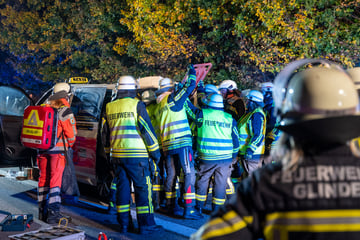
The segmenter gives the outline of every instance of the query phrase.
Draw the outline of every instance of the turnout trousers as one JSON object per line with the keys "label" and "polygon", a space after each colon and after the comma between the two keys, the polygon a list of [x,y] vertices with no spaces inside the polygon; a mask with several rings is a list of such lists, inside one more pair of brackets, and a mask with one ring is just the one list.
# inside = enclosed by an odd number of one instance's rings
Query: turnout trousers
{"label": "turnout trousers", "polygon": [[228,161],[215,163],[207,161],[199,161],[199,167],[198,178],[196,184],[196,198],[197,202],[196,204],[199,209],[203,208],[208,196],[208,189],[210,181],[213,176],[214,179],[213,183],[212,200],[212,207],[214,211],[220,206],[224,204],[226,200],[226,196],[227,180],[229,176],[229,172],[231,171],[231,160]]}
{"label": "turnout trousers", "polygon": [[150,175],[148,159],[141,160],[133,159],[128,159],[124,160],[118,160],[115,166],[115,172],[116,194],[117,220],[122,227],[131,225],[130,209],[131,197],[131,181],[134,187],[137,219],[139,227],[155,225],[154,217],[153,213],[154,211],[152,203],[152,187]]}
{"label": "turnout trousers", "polygon": [[40,174],[38,182],[38,203],[43,206],[45,206],[48,198],[48,204],[61,204],[61,198],[60,193],[62,181],[63,172],[65,167],[65,156],[62,154],[39,154],[37,157],[37,161],[39,169]]}
{"label": "turnout trousers", "polygon": [[194,189],[195,181],[195,173],[194,162],[191,149],[190,147],[188,148],[181,148],[179,153],[173,154],[166,154],[165,159],[165,166],[167,175],[165,180],[164,187],[166,202],[167,206],[174,206],[177,197],[176,192],[176,186],[177,178],[180,174],[181,168],[183,172],[184,176],[183,190],[182,188],[185,209],[186,208],[195,207],[195,187]]}

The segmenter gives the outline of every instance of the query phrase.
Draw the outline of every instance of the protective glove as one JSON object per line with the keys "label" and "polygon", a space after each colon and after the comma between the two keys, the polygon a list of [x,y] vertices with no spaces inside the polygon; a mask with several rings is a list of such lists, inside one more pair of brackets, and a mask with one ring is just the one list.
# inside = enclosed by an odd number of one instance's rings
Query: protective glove
{"label": "protective glove", "polygon": [[246,151],[245,156],[244,154],[244,159],[252,159],[253,157],[253,150],[250,149],[252,148],[248,148]]}
{"label": "protective glove", "polygon": [[203,80],[201,80],[200,82],[199,80],[198,87],[198,91],[203,92],[205,91],[205,86]]}
{"label": "protective glove", "polygon": [[195,75],[196,77],[196,71],[193,65],[194,64],[190,64],[188,67],[188,75]]}

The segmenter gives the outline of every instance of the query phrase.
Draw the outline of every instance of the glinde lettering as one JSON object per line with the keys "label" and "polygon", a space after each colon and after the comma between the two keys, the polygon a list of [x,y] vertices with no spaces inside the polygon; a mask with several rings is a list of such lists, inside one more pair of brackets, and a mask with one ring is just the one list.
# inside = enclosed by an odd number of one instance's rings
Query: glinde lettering
{"label": "glinde lettering", "polygon": [[293,196],[298,199],[315,199],[322,198],[324,199],[339,198],[360,197],[360,167],[356,166],[326,166],[321,165],[317,166],[301,167],[296,171],[292,172],[290,171],[278,172],[272,176],[271,181],[272,184],[282,183],[289,184],[293,184]]}

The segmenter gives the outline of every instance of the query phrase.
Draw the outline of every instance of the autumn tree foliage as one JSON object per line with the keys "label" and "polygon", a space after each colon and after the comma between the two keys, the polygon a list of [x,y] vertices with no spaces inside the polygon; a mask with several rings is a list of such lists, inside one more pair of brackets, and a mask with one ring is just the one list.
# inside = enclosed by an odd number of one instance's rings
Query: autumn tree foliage
{"label": "autumn tree foliage", "polygon": [[18,69],[29,69],[45,80],[64,79],[76,75],[86,76],[92,79],[105,82],[115,81],[120,74],[131,74],[137,77],[155,74],[171,77],[177,80],[182,78],[189,63],[199,63],[212,62],[213,68],[205,81],[215,83],[225,79],[234,79],[242,88],[253,87],[258,82],[270,80],[286,64],[299,58],[327,58],[347,67],[353,66],[360,60],[360,0],[320,0],[316,1],[300,0],[210,0],[190,0],[186,1],[174,0],[101,0],[49,1],[32,0],[8,1],[0,0],[1,25],[2,29],[0,39],[1,48],[16,56]]}
{"label": "autumn tree foliage", "polygon": [[45,81],[62,81],[73,76],[84,76],[94,80],[103,81],[110,81],[125,72],[132,72],[132,68],[136,70],[136,61],[125,56],[121,57],[112,49],[117,37],[122,34],[130,34],[125,27],[119,24],[121,5],[119,1],[108,0],[96,1],[85,1],[81,0],[73,1],[48,0],[44,1],[37,0],[29,1],[11,1],[1,1],[0,7],[2,29],[0,39],[1,47],[17,57],[15,64],[20,71],[30,70]]}

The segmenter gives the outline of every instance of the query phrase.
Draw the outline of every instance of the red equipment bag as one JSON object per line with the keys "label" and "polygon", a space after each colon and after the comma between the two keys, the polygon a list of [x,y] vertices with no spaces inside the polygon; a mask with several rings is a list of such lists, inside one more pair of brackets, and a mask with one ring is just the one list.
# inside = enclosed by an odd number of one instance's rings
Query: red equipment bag
{"label": "red equipment bag", "polygon": [[46,150],[50,149],[56,145],[57,127],[58,118],[57,117],[57,110],[51,107],[39,106],[28,106],[24,111],[23,126],[21,134],[21,141],[24,146],[28,147],[42,150]]}

